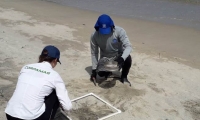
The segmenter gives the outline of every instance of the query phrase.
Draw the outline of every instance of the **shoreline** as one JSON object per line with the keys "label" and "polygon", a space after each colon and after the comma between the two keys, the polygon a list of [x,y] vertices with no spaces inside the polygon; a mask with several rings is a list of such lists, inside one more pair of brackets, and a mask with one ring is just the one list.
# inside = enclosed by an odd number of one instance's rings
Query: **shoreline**
{"label": "shoreline", "polygon": [[[126,30],[134,49],[131,54],[133,61],[128,78],[132,85],[130,88],[127,84],[120,83],[119,80],[110,79],[95,87],[89,79],[91,71],[91,60],[89,38],[93,30],[93,26],[99,14],[95,12],[81,10],[49,3],[42,1],[33,1],[17,0],[15,1],[0,1],[0,40],[1,44],[0,51],[0,82],[1,80],[0,88],[3,92],[4,97],[0,96],[0,119],[5,120],[5,115],[4,110],[8,100],[11,96],[16,85],[18,73],[23,65],[37,62],[38,57],[43,47],[49,44],[53,44],[59,48],[61,52],[61,59],[62,65],[58,65],[55,69],[61,76],[66,85],[70,99],[73,99],[92,92],[122,111],[123,112],[108,119],[111,120],[130,120],[134,119],[151,120],[173,119],[180,120],[187,120],[200,119],[198,106],[200,105],[200,92],[199,84],[200,72],[199,68],[191,67],[187,65],[189,62],[185,61],[186,65],[178,61],[184,62],[184,59],[177,57],[173,59],[172,54],[176,55],[190,57],[190,54],[198,48],[199,41],[194,41],[199,39],[200,32],[192,29],[150,22],[124,18],[116,16],[112,16],[116,24],[122,27]],[[193,49],[186,53],[182,53],[173,47],[182,48],[189,44],[188,48]],[[92,99],[88,98],[89,99],[81,102],[85,103],[92,103]],[[200,61],[199,57],[194,58]],[[187,41],[188,37],[192,41]],[[93,107],[98,112],[98,108]],[[179,44],[180,41],[184,42]],[[166,50],[165,53],[162,49]],[[191,45],[198,44],[195,46]],[[169,55],[169,57],[164,57]]]}
{"label": "shoreline", "polygon": [[[200,31],[193,29],[185,27],[173,25],[164,24],[150,21],[146,21],[138,19],[126,18],[118,16],[112,15],[111,16],[114,20],[116,25],[123,27],[126,31],[133,46],[136,51],[143,53],[156,55],[160,54],[164,57],[180,62],[199,69],[200,67],[200,56],[197,51],[200,47],[200,40],[199,42],[200,35]],[[44,9],[39,7],[35,8],[30,6],[30,9],[23,7],[27,3],[22,0],[18,0],[18,2],[21,1],[20,4],[15,4],[15,2],[10,2],[10,5],[15,7],[16,10],[25,11],[29,14],[33,16],[37,17],[43,20],[60,24],[66,24],[70,27],[78,26],[78,32],[73,32],[73,34],[77,36],[80,41],[84,42],[88,42],[91,34],[94,30],[93,27],[100,12],[88,11],[90,10],[84,10],[66,6],[44,1],[28,1],[36,6],[44,6],[44,8],[52,7],[54,9],[49,9],[50,14]],[[44,14],[39,11],[44,11],[47,15],[42,15]],[[4,5],[8,7],[9,7],[9,4]],[[63,12],[65,11],[71,11],[69,12]],[[59,18],[61,19],[56,19]]]}
{"label": "shoreline", "polygon": [[[115,1],[114,4],[112,2],[106,1],[101,1],[95,0],[88,2],[90,1],[84,0],[85,1],[77,0],[76,1],[70,0],[43,0],[45,1],[68,7],[71,7],[82,10],[89,11],[108,13],[108,14],[125,18],[139,19],[145,21],[150,21],[164,24],[175,25],[184,26],[189,28],[193,28],[199,30],[200,30],[200,26],[199,21],[200,14],[198,14],[198,11],[200,11],[199,7],[193,4],[187,3],[184,2],[192,2],[190,1],[185,1],[179,2],[173,0],[151,0],[147,1],[135,0],[131,1],[129,0],[119,1]],[[117,8],[121,8],[120,10]]]}

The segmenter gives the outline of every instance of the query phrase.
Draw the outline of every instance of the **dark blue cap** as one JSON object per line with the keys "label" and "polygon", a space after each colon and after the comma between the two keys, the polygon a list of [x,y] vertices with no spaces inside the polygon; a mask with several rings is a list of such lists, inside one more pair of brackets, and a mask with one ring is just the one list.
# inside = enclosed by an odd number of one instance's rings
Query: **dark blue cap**
{"label": "dark blue cap", "polygon": [[[58,61],[61,65],[60,59],[59,61],[60,56],[60,52],[59,49],[54,46],[50,45],[48,46],[46,46],[43,50],[41,54],[42,55],[47,55],[49,57],[58,59],[57,60],[57,63]],[[48,51],[47,52],[47,54],[44,53],[44,50]]]}
{"label": "dark blue cap", "polygon": [[112,29],[113,26],[114,28],[114,23],[110,16],[106,15],[107,14],[103,14],[101,15],[100,15],[94,27],[96,29],[98,29],[101,34],[107,34],[111,33]]}

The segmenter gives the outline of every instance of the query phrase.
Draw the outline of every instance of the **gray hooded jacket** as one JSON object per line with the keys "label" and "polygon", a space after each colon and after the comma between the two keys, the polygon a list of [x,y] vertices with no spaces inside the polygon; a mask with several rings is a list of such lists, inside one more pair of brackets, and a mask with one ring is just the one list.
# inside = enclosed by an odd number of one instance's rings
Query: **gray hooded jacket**
{"label": "gray hooded jacket", "polygon": [[103,35],[96,31],[92,34],[90,42],[91,50],[92,68],[92,69],[96,69],[98,63],[99,53],[99,48],[100,50],[100,58],[104,57],[108,57],[109,58],[114,57],[120,54],[122,54],[122,57],[125,61],[127,57],[128,57],[132,50],[132,46],[127,35],[125,30],[122,28],[118,26],[116,26],[112,33],[111,33],[107,35]]}

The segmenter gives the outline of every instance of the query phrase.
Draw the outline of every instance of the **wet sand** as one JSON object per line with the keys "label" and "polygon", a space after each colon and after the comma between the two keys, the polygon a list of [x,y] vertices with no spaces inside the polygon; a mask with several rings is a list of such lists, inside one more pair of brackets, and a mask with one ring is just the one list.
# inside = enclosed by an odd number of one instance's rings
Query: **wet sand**
{"label": "wet sand", "polygon": [[116,79],[110,79],[100,84],[96,87],[89,80],[91,68],[91,60],[89,42],[90,36],[93,30],[93,26],[100,13],[84,10],[77,9],[43,1],[22,0],[8,1],[0,0],[0,41],[1,45],[0,50],[0,88],[3,92],[0,92],[0,120],[6,120],[4,111],[7,101],[11,96],[14,90],[16,84],[19,71],[21,67],[27,64],[36,62],[42,48],[48,44],[52,44],[61,49],[61,59],[62,65],[58,65],[55,69],[58,71],[65,82],[71,99],[93,92],[122,111],[122,113],[112,117],[108,120],[142,120],[191,120],[200,119],[199,114],[200,89],[199,87],[200,69],[200,61],[198,49],[200,46],[198,38],[200,38],[200,32],[196,30],[189,28],[152,22],[120,17],[116,16],[112,16],[116,24],[122,27],[126,30],[134,49],[131,54],[133,58],[133,63],[130,72],[129,77],[132,87],[121,83]]}

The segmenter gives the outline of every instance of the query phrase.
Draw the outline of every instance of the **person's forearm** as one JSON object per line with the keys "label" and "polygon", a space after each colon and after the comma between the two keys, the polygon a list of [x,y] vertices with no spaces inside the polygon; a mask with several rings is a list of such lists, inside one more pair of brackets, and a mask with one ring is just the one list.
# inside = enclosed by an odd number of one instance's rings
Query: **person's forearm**
{"label": "person's forearm", "polygon": [[72,105],[71,101],[68,96],[68,92],[67,91],[63,91],[65,95],[62,96],[62,97],[58,95],[58,98],[61,105],[61,108],[67,111],[70,111],[68,110],[72,109]]}
{"label": "person's forearm", "polygon": [[92,70],[96,69],[98,61],[98,54],[93,54],[95,55],[91,55],[92,63]]}
{"label": "person's forearm", "polygon": [[122,57],[125,61],[126,59],[130,54],[132,50],[132,48],[133,47],[130,46],[126,47],[126,48],[123,52]]}

